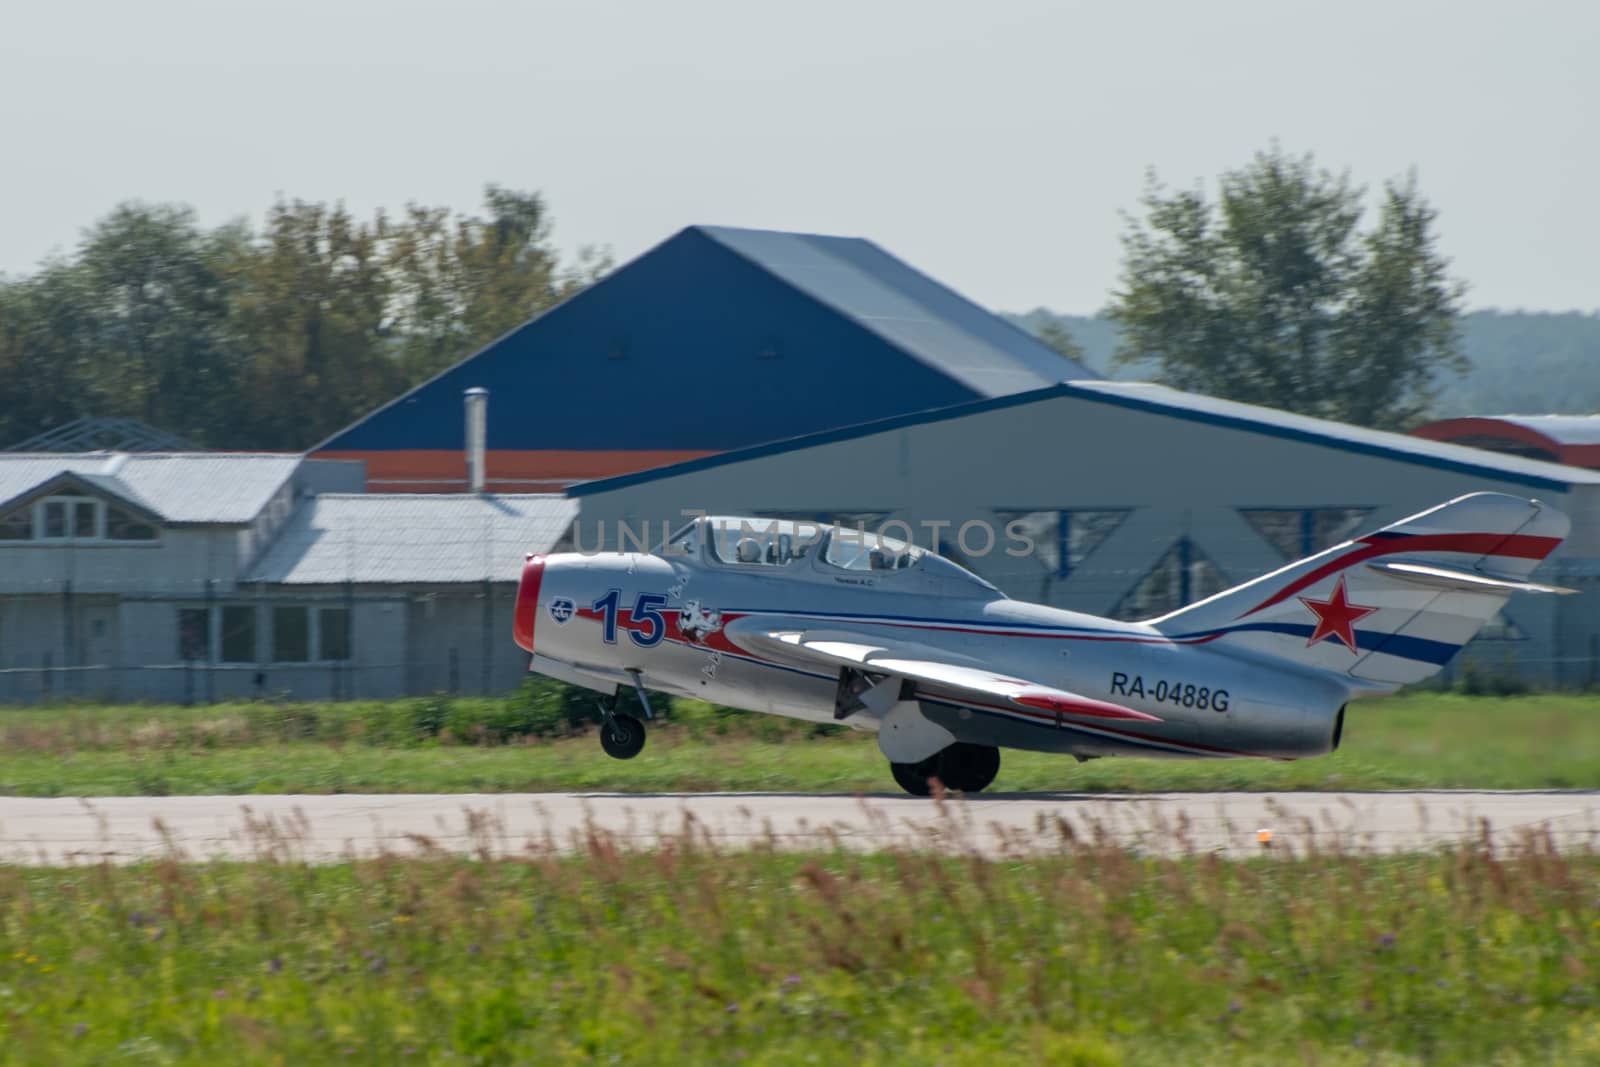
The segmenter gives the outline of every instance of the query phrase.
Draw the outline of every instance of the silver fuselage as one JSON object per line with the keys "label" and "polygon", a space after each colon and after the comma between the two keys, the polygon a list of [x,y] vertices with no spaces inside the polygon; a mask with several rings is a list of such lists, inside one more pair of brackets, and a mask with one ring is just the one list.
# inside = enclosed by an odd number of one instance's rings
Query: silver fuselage
{"label": "silver fuselage", "polygon": [[[1204,639],[1172,640],[1145,624],[1116,621],[1009,599],[947,560],[906,571],[842,573],[815,553],[771,567],[719,561],[703,544],[690,552],[562,554],[542,558],[537,581],[525,576],[518,619],[534,654],[531,669],[600,690],[632,684],[736,708],[818,722],[834,722],[838,672],[741,647],[724,629],[739,619],[781,620],[816,629],[837,625],[897,645],[927,649],[930,656],[967,663],[1147,712],[1162,721],[1099,723],[1027,712],[918,683],[914,695],[926,715],[963,741],[1087,756],[1111,755],[1293,758],[1323,754],[1336,747],[1349,690],[1334,677],[1266,659],[1213,650]],[[852,715],[848,725],[874,731],[878,722],[871,715]]]}

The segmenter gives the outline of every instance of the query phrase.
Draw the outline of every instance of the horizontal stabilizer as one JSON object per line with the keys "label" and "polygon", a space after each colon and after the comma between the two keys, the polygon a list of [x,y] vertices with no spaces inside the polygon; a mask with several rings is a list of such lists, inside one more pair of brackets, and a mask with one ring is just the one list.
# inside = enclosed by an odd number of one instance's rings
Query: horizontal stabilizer
{"label": "horizontal stabilizer", "polygon": [[1467,591],[1492,591],[1543,593],[1565,595],[1575,594],[1578,590],[1566,587],[1543,584],[1435,565],[1399,561],[1391,562],[1368,562],[1368,568],[1426,586]]}

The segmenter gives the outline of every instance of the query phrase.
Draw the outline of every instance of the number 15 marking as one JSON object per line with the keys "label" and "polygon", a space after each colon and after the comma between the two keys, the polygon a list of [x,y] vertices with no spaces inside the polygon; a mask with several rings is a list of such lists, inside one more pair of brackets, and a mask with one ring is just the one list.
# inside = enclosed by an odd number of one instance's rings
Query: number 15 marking
{"label": "number 15 marking", "polygon": [[[660,609],[668,600],[663,594],[639,593],[629,617],[632,625],[628,629],[629,640],[641,647],[653,647],[662,641],[666,633],[666,623]],[[592,604],[591,610],[600,613],[603,626],[602,637],[606,644],[616,644],[621,590],[613,589]],[[642,625],[643,629],[634,628]]]}

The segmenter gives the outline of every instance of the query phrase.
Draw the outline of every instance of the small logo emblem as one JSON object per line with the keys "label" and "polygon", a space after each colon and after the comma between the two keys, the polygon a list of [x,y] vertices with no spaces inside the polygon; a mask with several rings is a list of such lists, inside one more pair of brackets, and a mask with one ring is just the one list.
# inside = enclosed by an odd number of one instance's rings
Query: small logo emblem
{"label": "small logo emblem", "polygon": [[549,613],[556,623],[564,624],[575,614],[575,604],[570,598],[559,597],[552,600],[549,605]]}
{"label": "small logo emblem", "polygon": [[718,610],[704,608],[699,600],[690,600],[685,602],[679,614],[678,623],[679,632],[693,644],[704,645],[711,636],[721,632],[723,625],[722,613]]}

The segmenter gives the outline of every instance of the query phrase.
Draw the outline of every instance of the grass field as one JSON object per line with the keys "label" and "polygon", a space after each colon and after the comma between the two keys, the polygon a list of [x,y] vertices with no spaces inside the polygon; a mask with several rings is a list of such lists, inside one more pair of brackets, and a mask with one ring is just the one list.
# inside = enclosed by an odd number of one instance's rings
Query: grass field
{"label": "grass field", "polygon": [[[0,793],[35,796],[221,793],[425,792],[587,790],[652,792],[705,790],[891,792],[896,790],[871,736],[848,731],[819,732],[806,724],[679,702],[672,721],[653,727],[648,747],[638,759],[619,763],[604,756],[591,729],[558,737],[566,728],[546,710],[509,701],[431,698],[424,700],[315,705],[247,704],[189,708],[148,706],[0,709]],[[1330,756],[1296,762],[1105,759],[1080,765],[1066,757],[1007,751],[994,791],[1134,791],[1223,789],[1600,788],[1600,695],[1551,694],[1499,697],[1420,692],[1351,706],[1342,750]]]}
{"label": "grass field", "polygon": [[1022,861],[906,855],[715,853],[687,839],[646,854],[620,853],[602,837],[582,856],[512,860],[392,858],[318,868],[289,862],[0,870],[0,1063],[319,1064],[323,1063],[1068,1064],[1592,1064],[1600,1058],[1600,856],[1554,854],[1535,838],[1498,857],[1481,847],[1397,858],[1333,853],[1236,863],[1199,855],[1165,860],[1065,843],[1061,854]]}

